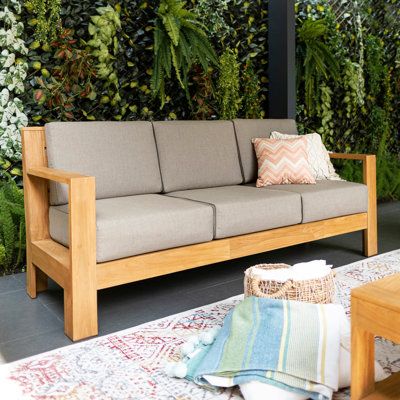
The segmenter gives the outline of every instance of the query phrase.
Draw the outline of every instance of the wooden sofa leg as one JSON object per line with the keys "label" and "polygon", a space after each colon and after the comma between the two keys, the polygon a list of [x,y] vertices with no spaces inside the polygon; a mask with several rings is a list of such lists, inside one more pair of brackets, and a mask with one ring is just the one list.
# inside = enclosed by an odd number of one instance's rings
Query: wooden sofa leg
{"label": "wooden sofa leg", "polygon": [[370,257],[378,254],[377,233],[377,228],[375,223],[375,227],[369,228],[363,231],[363,242],[364,254],[366,257]]}
{"label": "wooden sofa leg", "polygon": [[77,179],[72,179],[69,188],[70,207],[69,218],[69,228],[70,274],[64,288],[64,305],[65,333],[74,341],[97,335],[98,331],[97,305],[96,254],[96,221],[95,198],[95,180],[91,177],[82,177]]}
{"label": "wooden sofa leg", "polygon": [[27,283],[27,291],[28,295],[32,298],[36,298],[38,293],[47,290],[48,284],[48,278],[46,274],[37,267],[29,260],[27,263],[27,271],[26,275]]}
{"label": "wooden sofa leg", "polygon": [[377,204],[376,181],[376,160],[375,156],[367,156],[364,162],[363,167],[364,182],[368,188],[368,201],[367,224],[367,229],[363,231],[363,239],[364,255],[367,257],[375,256],[378,252],[377,213]]}
{"label": "wooden sofa leg", "polygon": [[65,333],[71,340],[75,341],[97,335],[98,331],[97,295],[97,290],[92,289],[85,282],[75,283],[75,285],[71,285],[71,287],[64,289],[64,325]]}

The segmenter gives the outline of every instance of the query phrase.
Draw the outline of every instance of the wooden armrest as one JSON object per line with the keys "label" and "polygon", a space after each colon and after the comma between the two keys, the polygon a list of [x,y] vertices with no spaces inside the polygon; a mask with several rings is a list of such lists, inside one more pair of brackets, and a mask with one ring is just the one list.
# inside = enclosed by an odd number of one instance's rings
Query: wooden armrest
{"label": "wooden armrest", "polygon": [[371,191],[376,191],[376,156],[371,154],[359,154],[337,153],[329,153],[330,158],[336,159],[359,160],[363,162],[363,182],[369,187]]}
{"label": "wooden armrest", "polygon": [[337,159],[342,159],[357,160],[366,161],[364,160],[375,158],[375,155],[367,154],[359,154],[339,153],[329,153],[330,158]]}
{"label": "wooden armrest", "polygon": [[34,167],[36,168],[31,168],[27,171],[28,175],[37,177],[57,182],[59,183],[70,184],[72,180],[76,179],[85,178],[90,178],[90,177],[76,173],[45,167]]}
{"label": "wooden armrest", "polygon": [[357,160],[362,161],[363,167],[363,183],[367,186],[368,192],[367,224],[367,228],[364,232],[364,254],[369,257],[378,254],[377,231],[377,194],[376,171],[376,156],[371,154],[358,154],[336,153],[330,153],[330,158],[334,159]]}

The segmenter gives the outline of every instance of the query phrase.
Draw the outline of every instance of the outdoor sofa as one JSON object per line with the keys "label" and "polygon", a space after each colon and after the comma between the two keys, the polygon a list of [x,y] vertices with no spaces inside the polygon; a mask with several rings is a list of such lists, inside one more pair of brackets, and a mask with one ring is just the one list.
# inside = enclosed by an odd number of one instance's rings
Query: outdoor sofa
{"label": "outdoor sofa", "polygon": [[316,185],[285,185],[256,188],[257,164],[251,138],[266,137],[274,130],[293,135],[297,134],[295,120],[239,120],[232,121],[94,122],[54,122],[42,127],[29,127],[22,130],[24,183],[27,233],[27,293],[33,298],[47,287],[47,277],[53,278],[64,290],[65,333],[74,341],[98,334],[97,291],[101,289],[328,237],[361,230],[364,234],[364,252],[367,257],[377,253],[375,155],[330,154],[332,158],[362,160],[364,167],[364,184],[341,181],[318,181]]}

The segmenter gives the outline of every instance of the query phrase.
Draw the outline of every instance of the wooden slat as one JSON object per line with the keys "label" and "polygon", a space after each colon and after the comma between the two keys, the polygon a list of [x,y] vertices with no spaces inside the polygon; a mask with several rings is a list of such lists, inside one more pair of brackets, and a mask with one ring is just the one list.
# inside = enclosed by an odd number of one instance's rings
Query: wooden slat
{"label": "wooden slat", "polygon": [[33,264],[40,268],[45,274],[49,276],[61,286],[65,287],[70,268],[69,250],[60,244],[50,239],[32,242],[32,260]]}
{"label": "wooden slat", "polygon": [[161,251],[103,263],[97,264],[97,288],[101,289],[127,283],[185,270],[231,259],[230,258],[229,243],[227,240],[215,240],[215,241]]}
{"label": "wooden slat", "polygon": [[364,161],[367,157],[371,157],[371,156],[375,157],[375,156],[367,154],[361,154],[341,153],[329,153],[330,158],[336,159],[340,159],[357,160]]}
{"label": "wooden slat", "polygon": [[36,268],[32,261],[31,242],[49,238],[49,227],[48,210],[49,206],[48,195],[48,182],[33,176],[28,176],[27,171],[33,167],[43,167],[47,166],[47,159],[44,127],[30,127],[28,128],[23,128],[21,133],[22,143],[22,151],[24,193],[26,228],[27,280],[27,292],[30,297],[35,298],[38,292],[44,291],[47,287],[47,277]]}
{"label": "wooden slat", "polygon": [[34,168],[28,168],[28,175],[37,177],[65,184],[69,184],[72,179],[77,178],[82,178],[87,176],[85,176],[77,173],[56,169],[45,167],[38,167]]}
{"label": "wooden slat", "polygon": [[362,213],[332,219],[280,228],[267,231],[234,237],[225,239],[215,240],[211,242],[160,251],[124,259],[97,264],[97,288],[101,289],[127,283],[210,264],[285,247],[354,231],[366,229],[367,217],[366,213]]}
{"label": "wooden slat", "polygon": [[367,222],[367,215],[364,213],[352,215],[308,223],[295,225],[252,234],[239,236],[229,239],[231,251],[231,258],[236,258],[295,245],[355,231],[365,229]]}

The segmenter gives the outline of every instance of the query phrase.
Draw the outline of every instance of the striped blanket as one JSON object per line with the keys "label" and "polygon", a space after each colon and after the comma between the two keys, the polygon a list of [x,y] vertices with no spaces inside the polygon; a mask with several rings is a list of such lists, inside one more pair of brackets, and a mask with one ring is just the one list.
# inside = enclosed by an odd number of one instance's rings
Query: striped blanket
{"label": "striped blanket", "polygon": [[338,388],[340,329],[339,321],[343,318],[344,310],[341,306],[332,304],[326,305],[319,305],[299,302],[248,297],[228,314],[220,331],[213,345],[204,347],[188,360],[188,378],[201,385],[210,385],[228,387],[254,381],[264,382],[289,391],[304,395],[316,400],[328,400]]}

